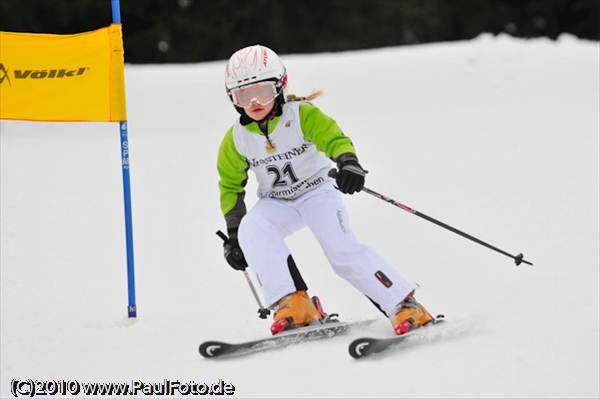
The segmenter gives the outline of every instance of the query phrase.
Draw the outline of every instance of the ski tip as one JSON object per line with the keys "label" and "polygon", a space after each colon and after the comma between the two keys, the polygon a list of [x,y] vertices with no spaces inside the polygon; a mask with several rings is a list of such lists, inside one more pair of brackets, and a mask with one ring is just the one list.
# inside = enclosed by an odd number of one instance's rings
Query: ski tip
{"label": "ski tip", "polygon": [[370,350],[371,346],[375,341],[375,339],[369,338],[360,338],[351,342],[348,348],[350,356],[356,359],[362,358],[370,354]]}
{"label": "ski tip", "polygon": [[223,352],[224,348],[227,344],[217,341],[206,341],[199,346],[199,352],[203,357],[208,358],[213,358],[219,356]]}

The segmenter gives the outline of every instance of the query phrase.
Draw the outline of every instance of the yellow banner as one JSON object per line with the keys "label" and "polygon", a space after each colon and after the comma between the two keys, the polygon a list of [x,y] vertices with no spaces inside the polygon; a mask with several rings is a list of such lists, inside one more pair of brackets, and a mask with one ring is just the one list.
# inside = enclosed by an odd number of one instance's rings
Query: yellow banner
{"label": "yellow banner", "polygon": [[70,35],[61,35],[0,32],[0,119],[9,119],[43,121],[126,121],[124,75],[124,55],[121,24],[114,24],[108,27],[94,31]]}

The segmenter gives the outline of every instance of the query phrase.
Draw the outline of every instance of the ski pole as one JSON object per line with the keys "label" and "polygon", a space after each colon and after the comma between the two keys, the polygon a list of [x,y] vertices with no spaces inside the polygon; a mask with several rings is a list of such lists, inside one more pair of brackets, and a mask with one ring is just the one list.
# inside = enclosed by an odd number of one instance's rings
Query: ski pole
{"label": "ski pole", "polygon": [[259,306],[258,314],[261,319],[266,319],[269,314],[270,314],[270,310],[262,305],[262,303],[257,293],[254,285],[249,275],[247,270],[243,271],[245,277],[254,296]]}
{"label": "ski pole", "polygon": [[[522,258],[525,256],[521,253],[517,255],[513,255],[505,251],[483,241],[451,226],[427,215],[392,199],[366,187],[362,187],[362,191],[374,196],[410,213],[422,218],[437,225],[455,233],[461,236],[513,259],[518,267],[522,262],[532,266],[534,264]],[[335,168],[329,171],[328,175],[333,178],[335,178],[338,172]]]}
{"label": "ski pole", "polygon": [[[259,307],[258,314],[261,319],[266,319],[269,314],[270,316],[270,310],[264,307],[260,299],[253,283],[249,275],[247,270],[243,270],[244,275],[247,282]],[[225,242],[226,242],[229,238],[220,230],[215,233]]]}

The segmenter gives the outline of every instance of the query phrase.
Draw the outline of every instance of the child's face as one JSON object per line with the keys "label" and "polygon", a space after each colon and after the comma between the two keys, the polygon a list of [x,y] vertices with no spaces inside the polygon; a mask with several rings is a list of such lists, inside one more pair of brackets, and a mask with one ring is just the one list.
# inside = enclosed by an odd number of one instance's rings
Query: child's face
{"label": "child's face", "polygon": [[265,118],[271,111],[275,105],[275,101],[273,101],[267,105],[261,105],[254,101],[253,101],[250,106],[244,108],[245,113],[251,118],[256,121],[259,121]]}

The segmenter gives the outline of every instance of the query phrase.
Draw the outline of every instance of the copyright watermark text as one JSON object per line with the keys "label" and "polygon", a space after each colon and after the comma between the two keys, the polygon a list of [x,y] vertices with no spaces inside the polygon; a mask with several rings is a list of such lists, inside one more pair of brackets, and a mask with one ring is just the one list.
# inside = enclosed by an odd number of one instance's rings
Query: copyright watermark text
{"label": "copyright watermark text", "polygon": [[110,396],[114,395],[125,396],[230,396],[235,394],[235,385],[220,379],[216,382],[212,383],[172,380],[165,379],[159,382],[149,382],[138,380],[120,383],[112,382],[81,382],[77,380],[54,380],[12,379],[11,384],[11,392],[14,397],[58,396]]}

